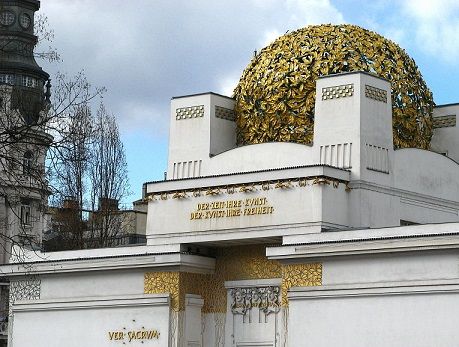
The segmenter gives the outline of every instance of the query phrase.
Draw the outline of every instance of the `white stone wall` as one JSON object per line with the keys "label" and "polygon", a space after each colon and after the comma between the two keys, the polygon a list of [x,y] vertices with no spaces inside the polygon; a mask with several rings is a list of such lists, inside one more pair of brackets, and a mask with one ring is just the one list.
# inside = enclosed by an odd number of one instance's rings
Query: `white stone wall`
{"label": "white stone wall", "polygon": [[235,125],[233,109],[235,104],[233,99],[212,93],[208,93],[172,99],[171,108],[168,167],[167,174],[167,179],[177,179],[209,175],[209,163],[210,157],[235,147],[236,143]]}
{"label": "white stone wall", "polygon": [[96,297],[74,298],[62,300],[37,300],[16,302],[13,308],[13,329],[9,345],[15,347],[31,346],[44,347],[60,347],[64,345],[69,347],[90,346],[116,346],[141,344],[143,346],[168,346],[169,332],[169,300],[168,295],[147,295],[130,296],[124,295],[119,297]]}
{"label": "white stone wall", "polygon": [[[330,168],[312,167],[314,168],[293,168],[289,170],[263,172],[225,177],[196,179],[187,181],[169,182],[148,186],[154,197],[149,203],[149,211],[147,217],[147,244],[154,245],[229,240],[238,240],[250,238],[268,238],[317,232],[322,228],[335,229],[347,227],[349,224],[347,208],[340,209],[327,206],[327,200],[332,199],[335,206],[347,206],[349,193],[346,189],[346,185],[337,180],[345,181],[349,173],[341,170]],[[229,211],[238,210],[240,214],[230,216]],[[202,185],[212,184],[216,186],[201,189]],[[219,179],[228,185],[218,186]],[[260,213],[251,210],[260,208]],[[327,176],[328,178],[317,178],[317,176]],[[233,180],[234,186],[229,184]]]}
{"label": "white stone wall", "polygon": [[277,247],[268,249],[268,256],[286,262],[307,263],[313,261],[322,262],[322,285],[315,287],[294,287],[289,290],[288,333],[289,346],[311,345],[316,346],[438,346],[453,346],[459,335],[455,326],[459,323],[456,312],[459,307],[459,274],[457,266],[458,223],[340,232],[339,233],[310,235],[303,245]]}
{"label": "white stone wall", "polygon": [[391,346],[396,347],[414,346],[419,347],[442,346],[455,346],[459,337],[459,333],[456,328],[459,323],[459,319],[456,313],[459,308],[459,294],[457,290],[450,292],[427,292],[385,293],[383,289],[377,293],[364,291],[348,296],[338,291],[326,298],[317,298],[311,297],[305,300],[297,299],[291,301],[289,325],[289,346],[302,346],[309,345],[319,347],[339,346],[344,347],[364,347],[368,346],[381,347]]}
{"label": "white stone wall", "polygon": [[[317,80],[316,91],[314,138],[314,146],[320,153],[321,163],[333,165],[343,165],[351,170],[351,180],[358,180],[377,181],[387,185],[391,182],[389,174],[393,163],[392,118],[390,96],[390,82],[365,73],[349,73],[323,77]],[[376,99],[369,96],[367,88],[375,89],[385,94],[385,99]]]}
{"label": "white stone wall", "polygon": [[[434,129],[431,145],[432,150],[444,154],[448,157],[459,163],[459,104],[453,104],[449,105],[440,105],[434,108],[434,126],[439,126]],[[438,124],[440,119],[442,124]]]}
{"label": "white stone wall", "polygon": [[459,322],[455,313],[459,307],[459,275],[457,269],[457,251],[442,252],[428,252],[412,254],[375,256],[366,255],[323,261],[323,287],[292,289],[289,298],[289,346],[297,346],[305,341],[315,346],[433,346],[453,346],[459,335],[455,327]]}

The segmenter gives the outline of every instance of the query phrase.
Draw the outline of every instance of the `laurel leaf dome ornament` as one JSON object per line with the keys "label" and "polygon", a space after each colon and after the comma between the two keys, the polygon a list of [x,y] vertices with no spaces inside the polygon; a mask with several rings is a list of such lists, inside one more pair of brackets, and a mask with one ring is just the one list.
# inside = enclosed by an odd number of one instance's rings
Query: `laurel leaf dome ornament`
{"label": "laurel leaf dome ornament", "polygon": [[306,27],[284,35],[280,37],[259,52],[246,67],[234,92],[236,103],[237,140],[239,145],[279,141],[309,144],[313,142],[314,111],[315,99],[315,83],[318,77],[344,72],[365,71],[389,80],[392,87],[393,133],[395,148],[415,147],[425,149],[429,148],[432,135],[432,115],[434,103],[431,92],[428,88],[414,60],[398,45],[378,34],[353,25],[318,25]]}

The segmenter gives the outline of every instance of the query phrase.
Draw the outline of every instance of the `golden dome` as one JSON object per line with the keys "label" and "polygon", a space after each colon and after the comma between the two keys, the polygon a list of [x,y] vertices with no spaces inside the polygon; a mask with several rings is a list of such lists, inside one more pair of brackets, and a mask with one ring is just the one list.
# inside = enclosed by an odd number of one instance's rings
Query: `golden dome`
{"label": "golden dome", "polygon": [[310,144],[313,140],[314,109],[315,99],[315,82],[318,77],[347,71],[364,71],[375,74],[390,81],[392,85],[393,126],[394,144],[395,148],[413,147],[429,149],[432,132],[432,113],[434,104],[431,93],[421,75],[415,62],[396,44],[375,33],[353,25],[317,25],[304,28],[281,36],[255,56],[244,71],[234,92],[236,103],[238,145],[277,141]]}

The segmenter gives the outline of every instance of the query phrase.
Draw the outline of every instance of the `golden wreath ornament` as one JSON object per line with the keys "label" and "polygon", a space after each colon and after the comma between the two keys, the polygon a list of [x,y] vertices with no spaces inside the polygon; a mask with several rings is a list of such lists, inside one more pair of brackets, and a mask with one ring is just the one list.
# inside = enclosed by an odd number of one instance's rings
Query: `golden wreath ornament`
{"label": "golden wreath ornament", "polygon": [[311,144],[313,140],[315,93],[315,82],[320,76],[353,71],[364,71],[377,75],[390,81],[392,86],[393,133],[395,148],[415,147],[425,149],[429,148],[432,135],[432,115],[434,103],[431,92],[428,88],[415,62],[396,44],[378,34],[353,25],[319,25],[306,27],[280,37],[256,54],[243,73],[237,86],[234,90],[238,144],[242,145],[277,141]]}

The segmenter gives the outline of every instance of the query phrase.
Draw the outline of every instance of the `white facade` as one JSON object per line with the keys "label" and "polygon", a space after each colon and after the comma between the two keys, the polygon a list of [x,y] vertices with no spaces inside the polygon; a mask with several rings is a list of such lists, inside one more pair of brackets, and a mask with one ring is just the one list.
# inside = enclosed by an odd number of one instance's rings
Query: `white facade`
{"label": "white facade", "polygon": [[[82,333],[77,345],[112,346],[139,343],[148,346],[453,346],[459,338],[456,313],[459,306],[459,274],[457,266],[459,238],[459,183],[457,105],[436,108],[432,149],[448,155],[417,149],[393,150],[390,83],[366,73],[348,73],[320,78],[317,83],[314,142],[311,146],[289,143],[269,143],[237,147],[232,99],[210,93],[172,99],[169,155],[167,180],[146,183],[145,198],[148,202],[146,246],[50,253],[28,253],[28,264],[17,263],[2,268],[12,281],[12,302],[11,347],[76,345],[63,327],[72,325]],[[34,320],[33,337],[25,333]],[[138,340],[129,342],[129,332],[134,332]],[[56,331],[48,327],[57,320]]]}

